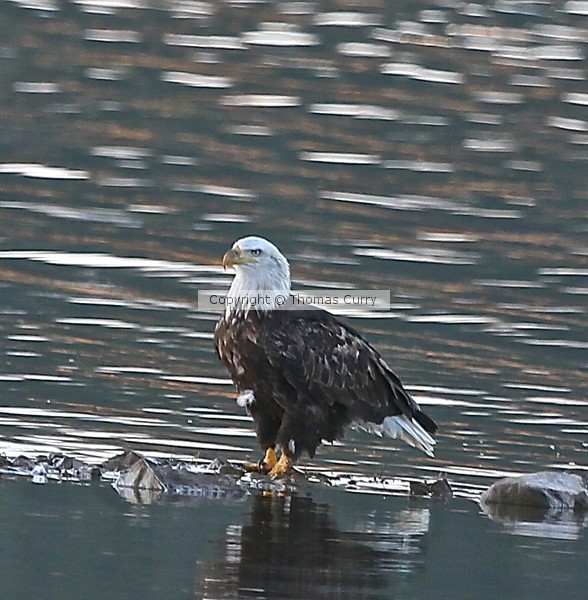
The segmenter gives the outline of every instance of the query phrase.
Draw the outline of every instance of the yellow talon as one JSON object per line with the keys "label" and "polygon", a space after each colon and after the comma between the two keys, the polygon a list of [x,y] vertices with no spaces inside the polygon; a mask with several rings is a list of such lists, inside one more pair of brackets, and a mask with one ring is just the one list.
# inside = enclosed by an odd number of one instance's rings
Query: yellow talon
{"label": "yellow talon", "polygon": [[270,478],[275,479],[278,477],[289,473],[292,468],[293,464],[288,457],[283,453],[280,458],[269,472],[268,475]]}
{"label": "yellow talon", "polygon": [[266,473],[272,471],[275,467],[278,462],[274,447],[269,447],[266,451],[265,455],[260,464],[260,471]]}

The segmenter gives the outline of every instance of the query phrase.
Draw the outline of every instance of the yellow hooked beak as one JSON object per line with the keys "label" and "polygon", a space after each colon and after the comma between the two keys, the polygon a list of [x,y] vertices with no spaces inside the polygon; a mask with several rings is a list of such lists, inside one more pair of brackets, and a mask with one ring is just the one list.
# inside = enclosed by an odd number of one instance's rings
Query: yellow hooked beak
{"label": "yellow hooked beak", "polygon": [[256,262],[252,257],[242,253],[239,248],[232,248],[224,254],[222,263],[225,270],[230,267],[234,267],[236,265],[246,264],[250,264]]}

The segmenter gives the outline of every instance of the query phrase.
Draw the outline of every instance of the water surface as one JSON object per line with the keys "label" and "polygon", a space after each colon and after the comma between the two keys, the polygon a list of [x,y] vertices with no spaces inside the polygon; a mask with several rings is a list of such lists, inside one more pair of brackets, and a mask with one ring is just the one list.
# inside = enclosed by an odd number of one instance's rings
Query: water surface
{"label": "water surface", "polygon": [[[586,3],[316,2],[39,2],[4,2],[0,8],[0,331],[3,359],[0,369],[0,451],[10,456],[63,452],[97,463],[129,447],[149,455],[257,460],[259,454],[250,421],[234,403],[234,391],[211,346],[216,315],[197,308],[197,291],[229,285],[219,259],[235,239],[252,232],[272,239],[290,259],[296,288],[330,287],[391,289],[393,310],[346,315],[377,347],[440,428],[435,459],[352,430],[342,444],[322,448],[308,468],[363,477],[400,478],[406,487],[386,493],[351,493],[312,485],[290,498],[249,497],[243,504],[129,506],[106,485],[85,487],[2,481],[3,579],[15,597],[79,597],[80,580],[88,597],[391,597],[562,597],[576,597],[587,581],[580,562],[586,538],[582,519],[529,526],[491,521],[471,499],[500,475],[545,469],[585,468],[588,439],[587,383],[586,104]],[[407,480],[438,477],[446,473],[459,497],[447,506],[406,499]]]}

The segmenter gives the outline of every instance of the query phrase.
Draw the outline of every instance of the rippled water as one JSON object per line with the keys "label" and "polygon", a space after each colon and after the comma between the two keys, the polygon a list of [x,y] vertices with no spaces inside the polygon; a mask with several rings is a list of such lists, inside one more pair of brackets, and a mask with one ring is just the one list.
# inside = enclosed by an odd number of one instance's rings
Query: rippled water
{"label": "rippled water", "polygon": [[[447,474],[458,496],[472,498],[499,475],[550,468],[585,467],[588,426],[586,301],[588,266],[586,211],[588,120],[586,116],[587,2],[497,2],[483,4],[443,2],[126,2],[34,0],[3,3],[0,8],[0,330],[4,359],[0,368],[0,450],[7,455],[65,452],[96,463],[129,447],[151,455],[258,459],[258,450],[249,419],[235,406],[233,389],[211,346],[216,315],[197,308],[197,291],[229,285],[219,259],[235,238],[252,232],[271,238],[291,260],[295,286],[391,289],[393,309],[346,315],[378,348],[440,428],[435,460],[356,431],[303,464],[316,470],[413,479]],[[450,509],[405,507],[401,498],[368,519],[357,496],[313,490],[290,501],[254,499],[246,507],[211,507],[168,515],[169,507],[153,508],[150,535],[181,535],[171,526],[209,512],[219,523],[207,534],[228,557],[223,565],[207,557],[211,548],[198,541],[184,550],[224,588],[212,583],[181,584],[200,597],[330,597],[314,577],[290,596],[278,585],[279,559],[264,578],[242,556],[272,536],[260,533],[259,515],[271,513],[278,541],[288,534],[288,518],[312,519],[307,536],[344,564],[370,564],[365,580],[347,581],[341,569],[334,589],[427,598],[433,588],[405,584],[418,571],[432,582],[446,551],[432,522],[447,519],[443,536],[469,526],[516,562],[522,551],[541,584],[544,553],[555,551],[553,583],[578,579],[576,547],[506,542],[469,504]],[[87,504],[88,492],[1,486],[27,499],[21,527],[53,514],[48,495]],[[96,501],[114,528],[124,508],[107,508],[107,492]],[[559,537],[578,538],[581,526],[560,524]],[[522,599],[532,594],[511,572],[507,578]],[[273,560],[284,546],[279,544],[251,560]],[[483,558],[499,573],[497,554],[487,552]],[[341,556],[324,541],[341,538]],[[407,539],[400,563],[392,557]],[[84,523],[93,507],[79,507]],[[60,532],[68,520],[59,514]]]}

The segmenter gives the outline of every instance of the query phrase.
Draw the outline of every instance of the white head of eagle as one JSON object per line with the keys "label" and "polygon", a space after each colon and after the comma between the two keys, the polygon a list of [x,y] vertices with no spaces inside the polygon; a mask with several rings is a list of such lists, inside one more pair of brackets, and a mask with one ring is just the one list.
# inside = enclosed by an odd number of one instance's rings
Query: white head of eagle
{"label": "white head of eagle", "polygon": [[248,300],[253,299],[261,293],[268,296],[261,309],[272,309],[278,306],[277,300],[289,297],[291,283],[289,263],[274,244],[263,238],[254,236],[248,236],[236,241],[228,252],[223,257],[223,268],[233,267],[236,273],[227,296],[227,313],[235,307],[251,306]]}
{"label": "white head of eagle", "polygon": [[[217,325],[214,338],[217,353],[227,368],[239,394],[238,402],[245,407],[253,419],[258,440],[265,455],[261,466],[273,477],[286,472],[304,451],[312,457],[322,441],[332,441],[342,438],[346,426],[353,426],[381,436],[398,438],[432,456],[435,442],[432,436],[437,428],[435,422],[423,412],[375,348],[350,326],[326,311],[314,307],[297,310],[276,310],[284,307],[277,300],[289,296],[291,283],[289,263],[275,245],[261,237],[249,236],[236,241],[223,258],[223,267],[234,267],[235,276],[227,296],[227,308]],[[240,309],[259,292],[266,297],[261,310]]]}

